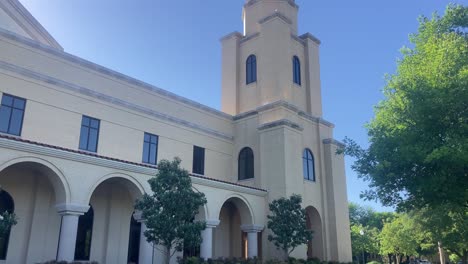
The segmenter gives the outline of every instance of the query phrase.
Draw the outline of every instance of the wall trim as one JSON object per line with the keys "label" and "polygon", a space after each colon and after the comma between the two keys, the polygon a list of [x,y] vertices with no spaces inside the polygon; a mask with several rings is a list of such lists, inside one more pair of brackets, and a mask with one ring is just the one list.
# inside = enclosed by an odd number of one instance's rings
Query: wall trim
{"label": "wall trim", "polygon": [[298,124],[286,119],[282,119],[280,120],[279,120],[263,124],[258,127],[258,130],[262,131],[263,130],[264,130],[281,126],[285,126],[301,131],[303,131],[303,127]]}
{"label": "wall trim", "polygon": [[335,145],[341,148],[345,148],[347,146],[342,142],[332,138],[327,138],[329,139],[325,139],[321,142],[323,142],[323,144],[330,144]]}

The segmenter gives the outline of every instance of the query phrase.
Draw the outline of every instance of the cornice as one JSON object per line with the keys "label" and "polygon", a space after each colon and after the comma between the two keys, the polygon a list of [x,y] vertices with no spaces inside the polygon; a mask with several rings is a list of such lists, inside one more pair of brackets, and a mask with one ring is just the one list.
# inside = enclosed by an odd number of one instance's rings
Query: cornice
{"label": "cornice", "polygon": [[265,130],[282,126],[286,126],[294,129],[299,131],[303,131],[303,127],[298,124],[286,119],[281,119],[279,120],[263,124],[257,128],[259,129],[257,130],[261,131]]}
{"label": "cornice", "polygon": [[80,86],[57,79],[34,71],[11,64],[0,60],[0,69],[11,72],[41,82],[60,87],[67,90],[85,95],[115,105],[129,109],[138,112],[166,121],[192,129],[229,141],[233,141],[233,136],[222,133],[213,129],[202,126],[196,123],[185,120],[166,114],[126,101]]}
{"label": "cornice", "polygon": [[[250,1],[244,5],[244,8],[249,7],[258,3],[262,1],[265,1],[263,0],[252,0]],[[295,8],[297,9],[300,7],[296,4],[295,4],[294,0],[282,0],[285,1],[290,5]]]}
{"label": "cornice", "polygon": [[[99,155],[92,153],[68,149],[51,145],[41,143],[22,139],[18,137],[0,134],[0,148],[25,152],[37,155],[42,155],[55,158],[99,166],[135,173],[143,174],[148,176],[152,176],[156,174],[157,168],[156,166],[128,161],[113,158]],[[263,197],[267,195],[267,191],[265,190],[253,187],[202,176],[191,174],[192,183],[217,188],[254,195]]]}
{"label": "cornice", "polygon": [[232,38],[236,38],[239,39],[243,38],[243,35],[239,32],[235,31],[230,33],[225,36],[224,36],[219,40],[222,42]]}
{"label": "cornice", "polygon": [[300,36],[299,35],[299,39],[300,39],[304,40],[309,39],[315,43],[315,44],[320,45],[321,43],[321,42],[318,38],[314,36],[310,33],[306,33],[304,34]]}
{"label": "cornice", "polygon": [[277,12],[264,18],[258,21],[259,24],[263,24],[267,22],[276,18],[278,18],[282,20],[286,23],[290,25],[292,24],[292,21],[284,15],[281,13]]}
{"label": "cornice", "polygon": [[0,28],[0,36],[10,40],[18,42],[31,48],[37,49],[50,55],[58,57],[69,62],[107,76],[108,77],[113,78],[152,92],[190,106],[202,111],[212,114],[223,119],[232,120],[232,116],[216,109],[210,107],[184,97],[180,96],[168,91],[144,82],[123,74],[102,66],[63,51],[52,48],[39,42],[24,37],[12,32]]}
{"label": "cornice", "polygon": [[346,146],[343,142],[330,138],[329,139],[325,139],[322,141],[324,145],[325,144],[330,144],[335,145],[341,148],[345,148]]}
{"label": "cornice", "polygon": [[248,36],[244,37],[240,40],[240,43],[243,43],[248,41],[261,35],[260,34],[259,32],[252,34]]}

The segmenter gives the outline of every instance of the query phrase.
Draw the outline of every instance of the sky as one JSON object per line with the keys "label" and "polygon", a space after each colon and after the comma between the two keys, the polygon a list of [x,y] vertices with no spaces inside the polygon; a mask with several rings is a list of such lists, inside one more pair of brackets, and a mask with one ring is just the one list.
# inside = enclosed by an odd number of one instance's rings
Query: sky
{"label": "sky", "polygon": [[[19,0],[63,47],[67,52],[220,110],[221,92],[221,51],[220,38],[234,31],[242,32],[241,12],[245,0],[25,0]],[[320,51],[323,110],[325,119],[335,124],[334,137],[340,141],[346,136],[355,140],[364,147],[368,145],[367,134],[364,125],[373,117],[373,106],[383,99],[381,91],[385,83],[384,76],[395,72],[400,48],[409,44],[408,35],[417,31],[419,15],[430,16],[435,11],[442,15],[449,0],[295,0],[299,7],[299,34],[309,32],[321,40]],[[351,168],[352,160],[346,157],[346,169],[349,200],[373,208],[378,211],[390,211],[394,209],[382,206],[377,202],[361,200],[359,194],[368,187]],[[468,0],[454,0],[449,2],[467,5]]]}

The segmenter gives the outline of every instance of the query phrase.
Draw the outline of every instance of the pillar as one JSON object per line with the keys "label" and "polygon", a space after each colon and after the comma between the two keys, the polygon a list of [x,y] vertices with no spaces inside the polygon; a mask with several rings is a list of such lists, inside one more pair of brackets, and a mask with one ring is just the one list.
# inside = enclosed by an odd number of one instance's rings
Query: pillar
{"label": "pillar", "polygon": [[264,228],[264,226],[256,225],[242,225],[241,228],[242,231],[247,233],[247,257],[249,258],[253,258],[258,257],[258,233],[262,231]]}
{"label": "pillar", "polygon": [[153,262],[153,244],[147,241],[146,237],[145,237],[144,233],[147,229],[145,222],[142,216],[141,212],[135,212],[133,216],[134,216],[135,220],[141,223],[140,241],[139,252],[139,263],[144,264],[152,264]]}
{"label": "pillar", "polygon": [[59,238],[58,248],[57,253],[57,261],[74,261],[77,232],[78,226],[79,216],[85,214],[89,209],[89,205],[71,204],[60,204],[56,206],[57,211],[62,217]]}
{"label": "pillar", "polygon": [[217,227],[221,221],[217,220],[207,220],[206,223],[206,227],[201,233],[202,239],[202,243],[200,247],[200,257],[206,260],[212,258],[213,256],[213,247],[212,249],[213,241],[213,229]]}

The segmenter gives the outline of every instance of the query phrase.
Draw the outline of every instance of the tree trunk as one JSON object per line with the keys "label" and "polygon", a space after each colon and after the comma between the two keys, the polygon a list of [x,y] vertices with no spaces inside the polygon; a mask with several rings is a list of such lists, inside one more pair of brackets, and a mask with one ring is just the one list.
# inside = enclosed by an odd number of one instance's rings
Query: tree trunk
{"label": "tree trunk", "polygon": [[164,258],[163,262],[164,264],[168,264],[170,263],[171,253],[170,254],[171,250],[171,247],[169,246],[165,246]]}
{"label": "tree trunk", "polygon": [[438,247],[440,262],[441,264],[445,264],[445,260],[444,251],[442,247],[442,243],[440,242],[438,242]]}
{"label": "tree trunk", "polygon": [[389,263],[390,264],[392,264],[392,255],[390,254],[387,255]]}

